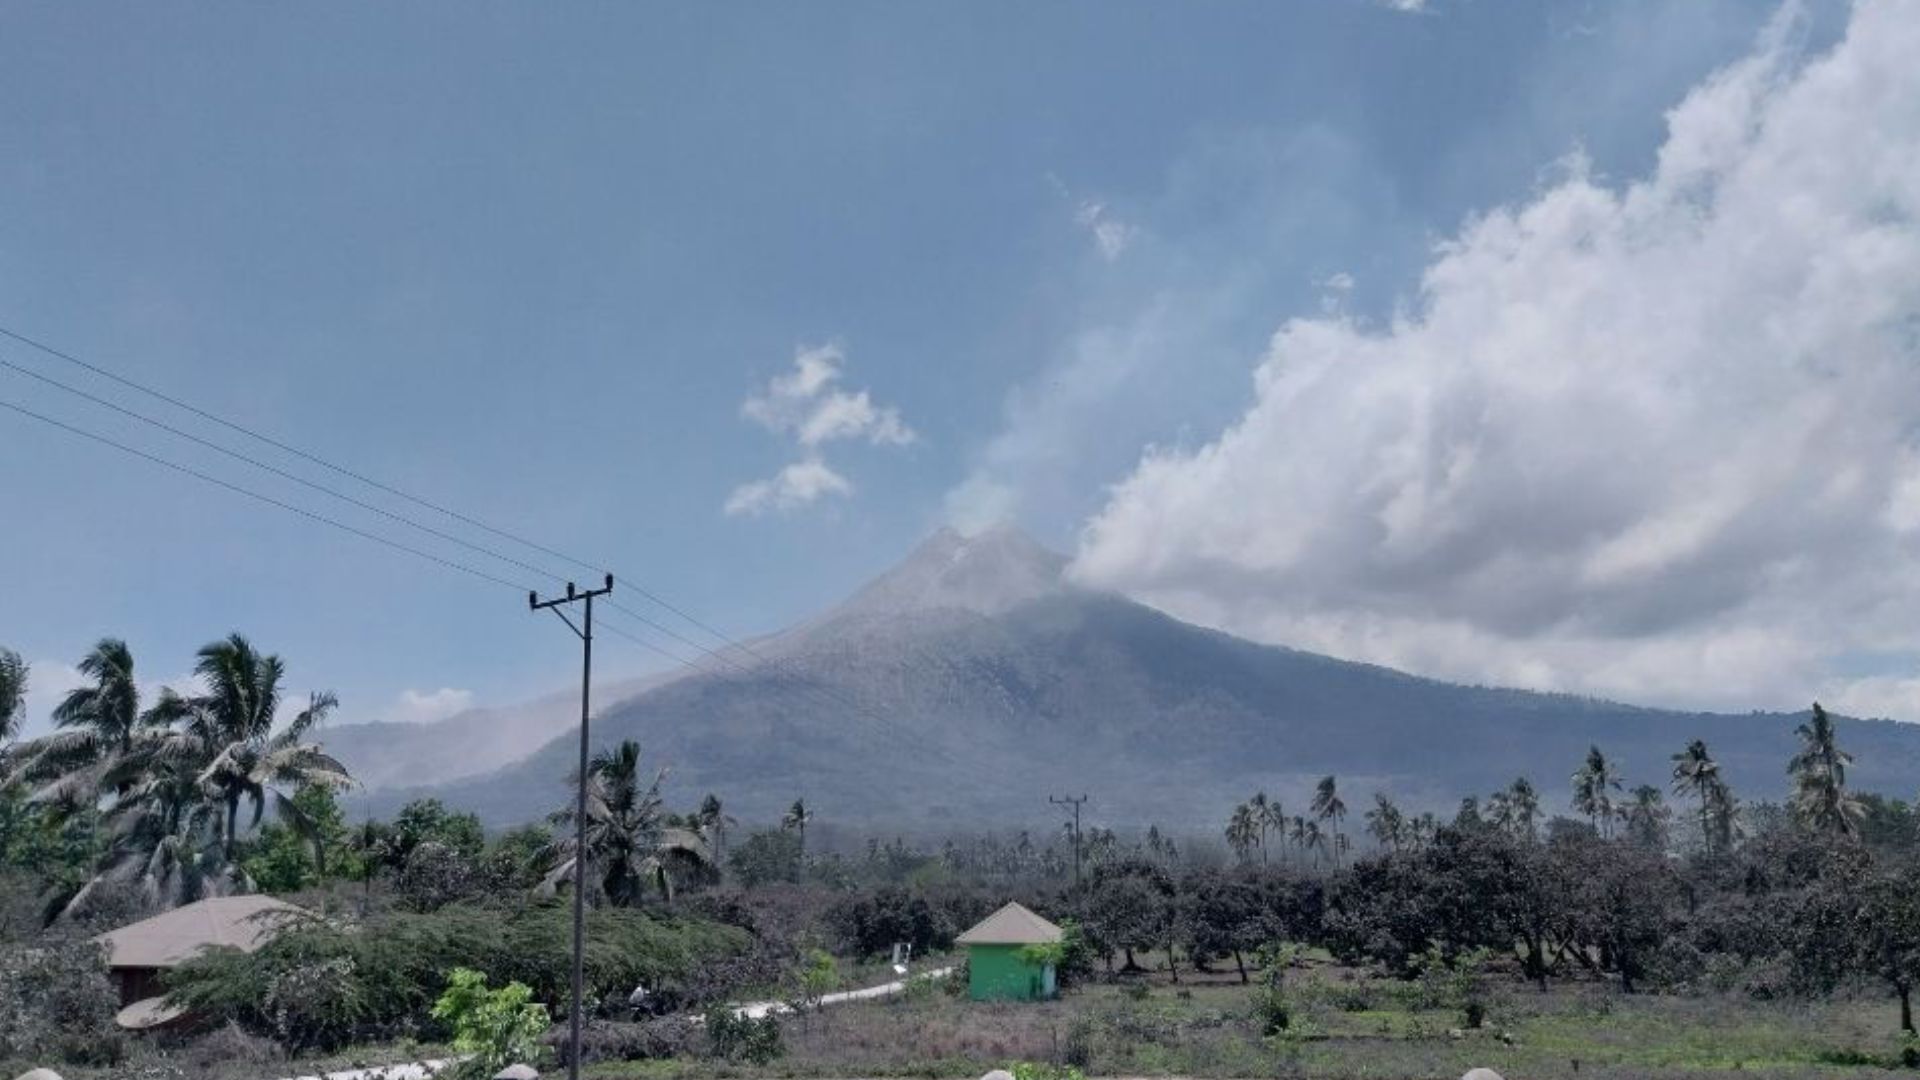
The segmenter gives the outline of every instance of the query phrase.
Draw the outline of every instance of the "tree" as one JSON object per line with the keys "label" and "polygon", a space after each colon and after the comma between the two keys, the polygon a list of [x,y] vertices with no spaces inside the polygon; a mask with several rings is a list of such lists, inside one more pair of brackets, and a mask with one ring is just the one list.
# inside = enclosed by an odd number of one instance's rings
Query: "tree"
{"label": "tree", "polygon": [[1719,765],[1711,756],[1703,740],[1694,739],[1680,752],[1673,755],[1672,789],[1676,794],[1689,793],[1698,801],[1703,848],[1708,855],[1727,852],[1731,849],[1733,797],[1720,772]]}
{"label": "tree", "polygon": [[452,811],[436,798],[423,798],[408,802],[397,812],[386,840],[387,864],[396,869],[404,864],[414,848],[425,842],[440,843],[469,859],[479,857],[485,846],[485,830],[476,814]]}
{"label": "tree", "polygon": [[306,706],[280,731],[273,730],[283,693],[284,663],[277,655],[260,653],[244,636],[236,633],[200,649],[195,671],[205,691],[188,699],[165,693],[154,711],[161,720],[183,725],[181,745],[160,753],[191,753],[204,763],[198,782],[212,793],[223,811],[222,834],[227,858],[234,857],[241,803],[251,806],[251,824],[258,824],[266,802],[271,798],[281,818],[302,835],[311,837],[313,827],[285,791],[307,785],[352,786],[353,780],[345,767],[303,738],[339,704],[332,692],[312,692]]}
{"label": "tree", "polygon": [[12,776],[36,785],[35,800],[57,804],[71,811],[96,802],[107,773],[123,764],[143,726],[151,722],[150,714],[142,714],[130,648],[120,639],[102,638],[76,667],[90,682],[68,693],[52,713],[57,731],[17,746],[10,756]]}
{"label": "tree", "polygon": [[21,720],[21,713],[28,684],[29,670],[25,661],[16,652],[0,647],[0,748],[4,746],[13,739],[19,728]]}
{"label": "tree", "polygon": [[1902,873],[1880,873],[1864,886],[1858,905],[1857,923],[1850,937],[1858,950],[1860,964],[1887,982],[1899,999],[1901,1030],[1909,1035],[1917,1035],[1911,1000],[1915,985],[1920,982],[1920,873],[1909,867]]}
{"label": "tree", "polygon": [[1335,776],[1327,775],[1319,781],[1312,803],[1312,810],[1318,820],[1325,821],[1331,820],[1336,837],[1339,836],[1340,825],[1347,813],[1347,807],[1338,795]]}
{"label": "tree", "polygon": [[1663,851],[1667,848],[1669,810],[1664,803],[1661,790],[1652,785],[1642,784],[1631,791],[1632,801],[1622,812],[1628,839],[1642,849],[1655,852]]}
{"label": "tree", "polygon": [[799,865],[804,870],[806,853],[805,848],[805,838],[807,826],[814,818],[815,814],[802,798],[795,800],[783,817],[781,823],[781,828],[796,831],[799,843]]}
{"label": "tree", "polygon": [[[650,888],[670,899],[674,888],[669,863],[676,853],[702,864],[707,860],[705,845],[690,830],[666,828],[659,789],[667,771],[662,769],[643,785],[640,769],[641,750],[637,742],[625,739],[615,749],[598,752],[590,763],[586,780],[585,855],[588,881],[601,897],[616,906],[636,906]],[[551,889],[571,879],[580,847],[575,832],[578,811],[570,807],[550,815],[557,833],[551,849],[549,871],[542,887]]]}
{"label": "tree", "polygon": [[1615,810],[1613,794],[1621,789],[1622,783],[1617,768],[1596,745],[1590,747],[1581,768],[1572,775],[1574,808],[1587,816],[1597,835],[1610,838]]}
{"label": "tree", "polygon": [[551,1024],[546,1006],[532,1002],[533,990],[516,980],[496,990],[488,988],[486,973],[457,967],[450,974],[448,987],[432,1008],[432,1016],[453,1032],[452,1047],[463,1056],[454,1073],[463,1080],[485,1080],[510,1064],[526,1064],[539,1060],[546,1050],[541,1040]]}
{"label": "tree", "polygon": [[1381,846],[1390,848],[1396,852],[1400,850],[1405,839],[1405,819],[1403,814],[1385,793],[1375,793],[1375,807],[1365,814],[1367,831]]}
{"label": "tree", "polygon": [[1256,827],[1257,845],[1264,865],[1268,860],[1267,838],[1269,830],[1277,824],[1284,831],[1286,816],[1279,801],[1270,800],[1263,790],[1255,794],[1246,805],[1252,820]]}
{"label": "tree", "polygon": [[1818,832],[1850,840],[1857,838],[1859,822],[1865,810],[1846,790],[1845,769],[1852,761],[1851,755],[1839,749],[1832,720],[1821,705],[1815,701],[1809,720],[1794,729],[1801,740],[1800,751],[1789,761],[1788,770],[1794,781],[1793,812],[1800,823]]}
{"label": "tree", "polygon": [[696,825],[703,837],[711,839],[715,865],[724,865],[726,858],[726,832],[739,824],[737,820],[725,812],[722,802],[717,795],[709,793],[704,798],[695,816]]}
{"label": "tree", "polygon": [[1243,803],[1235,808],[1226,828],[1225,837],[1230,847],[1242,861],[1246,860],[1250,851],[1261,845],[1262,824],[1256,817],[1254,809],[1248,803]]}
{"label": "tree", "polygon": [[1135,959],[1135,950],[1156,948],[1171,941],[1174,887],[1170,878],[1162,868],[1144,860],[1129,858],[1100,864],[1091,877],[1088,893],[1087,921],[1094,938],[1108,948],[1123,951],[1125,972],[1141,970]]}

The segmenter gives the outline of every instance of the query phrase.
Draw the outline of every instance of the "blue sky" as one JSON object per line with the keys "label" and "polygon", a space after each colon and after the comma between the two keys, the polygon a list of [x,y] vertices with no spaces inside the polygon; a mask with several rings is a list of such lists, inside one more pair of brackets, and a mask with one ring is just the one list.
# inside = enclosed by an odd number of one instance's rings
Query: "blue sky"
{"label": "blue sky", "polygon": [[[444,504],[619,569],[707,621],[740,636],[777,627],[839,597],[945,520],[1009,515],[1113,583],[1200,619],[1279,640],[1303,628],[1207,602],[1082,538],[1148,449],[1202,448],[1247,414],[1268,340],[1291,318],[1386,325],[1416,302],[1435,247],[1477,214],[1534,198],[1582,158],[1581,175],[1616,186],[1655,169],[1669,111],[1714,71],[1751,53],[1773,11],[1762,4],[1433,1],[1412,13],[1369,2],[1165,4],[606,5],[564,12],[510,5],[204,5],[182,10],[25,5],[0,23],[0,323]],[[9,415],[0,415],[9,509],[0,536],[0,639],[39,664],[44,696],[96,636],[125,635],[151,678],[177,677],[198,645],[236,628],[289,658],[296,683],[339,690],[343,719],[401,718],[563,686],[575,660],[572,641],[515,596]],[[320,509],[325,502],[0,370],[0,397]],[[837,374],[776,421],[746,413],[810,349]],[[734,499],[741,488],[811,461],[838,479],[804,499]],[[1425,665],[1440,674],[1579,687],[1560,670],[1473,666],[1456,654]],[[808,409],[836,393],[868,410],[811,444],[801,438]],[[0,357],[150,409],[154,406],[12,343]],[[1815,2],[1796,33],[1811,54],[1832,46],[1848,9]],[[658,658],[607,649],[609,668],[639,670]]]}

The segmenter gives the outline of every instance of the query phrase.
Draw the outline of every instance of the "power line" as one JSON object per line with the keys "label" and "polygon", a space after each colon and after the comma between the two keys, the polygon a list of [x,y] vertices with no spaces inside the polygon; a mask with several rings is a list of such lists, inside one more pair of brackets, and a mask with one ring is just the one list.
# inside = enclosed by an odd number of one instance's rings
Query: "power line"
{"label": "power line", "polygon": [[475,577],[520,592],[529,591],[524,586],[473,567],[362,529],[233,483],[191,467],[167,459],[45,415],[1,398],[0,407],[79,436],[133,455],[150,462],[256,500]]}
{"label": "power line", "polygon": [[[486,532],[598,574],[606,569],[388,484],[230,420],[2,325],[0,335],[331,471]],[[280,469],[0,358],[0,364],[81,397],[315,490],[530,572],[558,578],[563,576],[457,537]],[[623,577],[623,581],[641,596],[729,646],[767,664],[779,666],[784,662],[767,658],[748,645],[721,632],[633,580]],[[609,606],[723,662],[731,662],[719,652],[694,641],[612,600]],[[802,681],[804,686],[832,698],[837,706],[865,713],[884,724],[888,721],[831,689]]]}
{"label": "power line", "polygon": [[48,376],[0,358],[0,366],[57,388],[67,393],[134,419],[187,441],[341,501],[478,553],[541,576],[563,577],[551,571],[449,533],[254,458]]}
{"label": "power line", "polygon": [[[216,414],[1,325],[0,335],[328,470],[483,531],[596,573],[604,568],[388,484]],[[562,576],[484,545],[480,545],[279,468],[0,357],[2,366],[241,462],[446,541],[535,574],[556,577]],[[636,582],[623,578],[628,587],[653,603],[729,646],[771,667],[788,669],[795,686],[819,699],[868,718],[890,734],[906,739],[892,721],[836,689],[796,676],[788,661],[769,657],[709,625]],[[339,522],[21,408],[8,407],[81,435],[315,520],[322,521],[383,544],[504,584],[504,579]],[[608,606],[744,675],[753,669],[610,598]],[[700,665],[617,629],[613,632],[692,670],[701,671]]]}

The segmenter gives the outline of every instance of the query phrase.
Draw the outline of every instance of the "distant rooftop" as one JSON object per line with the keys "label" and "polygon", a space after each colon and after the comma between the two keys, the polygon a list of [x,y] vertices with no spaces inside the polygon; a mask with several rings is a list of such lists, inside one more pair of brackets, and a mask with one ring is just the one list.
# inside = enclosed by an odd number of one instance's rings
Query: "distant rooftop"
{"label": "distant rooftop", "polygon": [[1060,941],[1064,935],[1062,929],[1016,902],[1010,902],[955,939],[957,944],[1010,944],[1014,945],[1045,944]]}

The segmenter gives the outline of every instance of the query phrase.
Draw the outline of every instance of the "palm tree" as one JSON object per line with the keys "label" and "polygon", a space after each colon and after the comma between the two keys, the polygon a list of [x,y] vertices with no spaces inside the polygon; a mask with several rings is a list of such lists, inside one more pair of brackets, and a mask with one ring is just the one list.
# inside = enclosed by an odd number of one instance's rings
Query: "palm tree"
{"label": "palm tree", "polygon": [[1505,794],[1510,814],[1512,827],[1516,835],[1529,841],[1536,839],[1536,822],[1540,815],[1539,799],[1537,793],[1527,778],[1519,776],[1510,786]]}
{"label": "palm tree", "polygon": [[695,816],[698,828],[704,837],[711,837],[713,841],[715,866],[724,865],[726,852],[726,831],[738,824],[737,820],[726,813],[719,797],[709,792],[704,798]]}
{"label": "palm tree", "polygon": [[1340,834],[1340,824],[1348,812],[1346,806],[1338,795],[1335,776],[1328,775],[1319,780],[1311,808],[1317,819],[1325,821],[1331,819],[1336,837]]}
{"label": "palm tree", "polygon": [[275,717],[281,703],[285,664],[277,655],[260,653],[247,639],[237,633],[201,648],[195,671],[206,692],[189,698],[165,692],[153,711],[155,718],[178,726],[171,746],[160,753],[194,756],[203,763],[198,781],[221,808],[222,843],[229,857],[235,852],[241,803],[251,805],[251,824],[257,824],[270,797],[283,821],[314,842],[313,827],[286,792],[310,784],[344,788],[354,783],[346,767],[303,738],[338,706],[331,692],[312,692],[306,708],[278,733],[274,731]]}
{"label": "palm tree", "polygon": [[1270,802],[1265,792],[1256,792],[1247,805],[1257,826],[1257,843],[1263,865],[1268,861],[1268,854],[1266,840],[1269,827],[1276,815],[1285,820],[1278,802]]}
{"label": "palm tree", "polygon": [[1250,850],[1259,844],[1264,823],[1256,819],[1255,813],[1249,804],[1243,802],[1233,811],[1225,831],[1225,837],[1236,856],[1245,861]]}
{"label": "palm tree", "polygon": [[1364,815],[1368,832],[1383,846],[1399,851],[1405,838],[1405,816],[1384,793],[1375,793],[1375,807]]}
{"label": "palm tree", "polygon": [[1303,866],[1308,848],[1308,821],[1304,816],[1296,815],[1291,820],[1289,835],[1293,844],[1301,850]]}
{"label": "palm tree", "polygon": [[1327,851],[1327,844],[1326,835],[1322,832],[1318,821],[1307,821],[1305,825],[1304,847],[1314,854],[1316,865],[1325,858]]}
{"label": "palm tree", "polygon": [[142,714],[131,652],[123,640],[103,637],[78,664],[78,669],[90,682],[68,693],[52,713],[57,731],[17,746],[10,756],[12,777],[39,785],[33,797],[72,812],[97,800],[104,776],[129,754],[143,727],[152,722],[149,714]]}
{"label": "palm tree", "polygon": [[808,823],[814,819],[816,813],[806,805],[803,797],[795,800],[782,819],[781,828],[796,831],[798,836],[800,865],[804,868],[806,855],[805,836]]}
{"label": "palm tree", "polygon": [[1832,720],[1821,705],[1815,701],[1809,720],[1794,729],[1801,739],[1801,750],[1789,761],[1788,770],[1795,781],[1796,789],[1793,799],[1794,814],[1802,823],[1813,829],[1846,838],[1857,838],[1859,821],[1864,817],[1864,806],[1845,789],[1845,767],[1853,761],[1851,755],[1839,749]]}
{"label": "palm tree", "polygon": [[1673,755],[1672,788],[1675,794],[1691,794],[1699,803],[1703,847],[1709,856],[1716,851],[1716,840],[1724,838],[1730,831],[1727,826],[1731,818],[1717,818],[1718,812],[1729,808],[1731,798],[1718,764],[1711,756],[1703,740],[1693,739],[1682,752]]}
{"label": "palm tree", "polygon": [[[678,857],[701,863],[708,861],[705,846],[691,830],[667,827],[659,789],[667,771],[661,768],[646,785],[641,782],[641,750],[637,741],[623,740],[615,749],[599,751],[589,764],[586,788],[585,844],[586,878],[597,894],[615,906],[637,905],[650,888],[669,900],[674,889],[670,865]],[[550,892],[573,875],[579,846],[575,831],[578,819],[572,807],[550,815],[558,836],[549,848],[550,869],[540,888]]]}
{"label": "palm tree", "polygon": [[1634,844],[1651,851],[1663,851],[1667,843],[1667,821],[1671,813],[1665,805],[1660,789],[1653,785],[1643,784],[1632,790],[1633,801],[1619,812],[1625,823],[1627,836]]}
{"label": "palm tree", "polygon": [[4,747],[14,736],[18,728],[29,675],[28,666],[16,652],[0,647],[0,747]]}
{"label": "palm tree", "polygon": [[1595,744],[1590,749],[1581,767],[1571,777],[1574,790],[1573,803],[1575,809],[1587,815],[1597,834],[1610,839],[1615,806],[1611,793],[1621,789],[1622,783],[1617,768]]}

